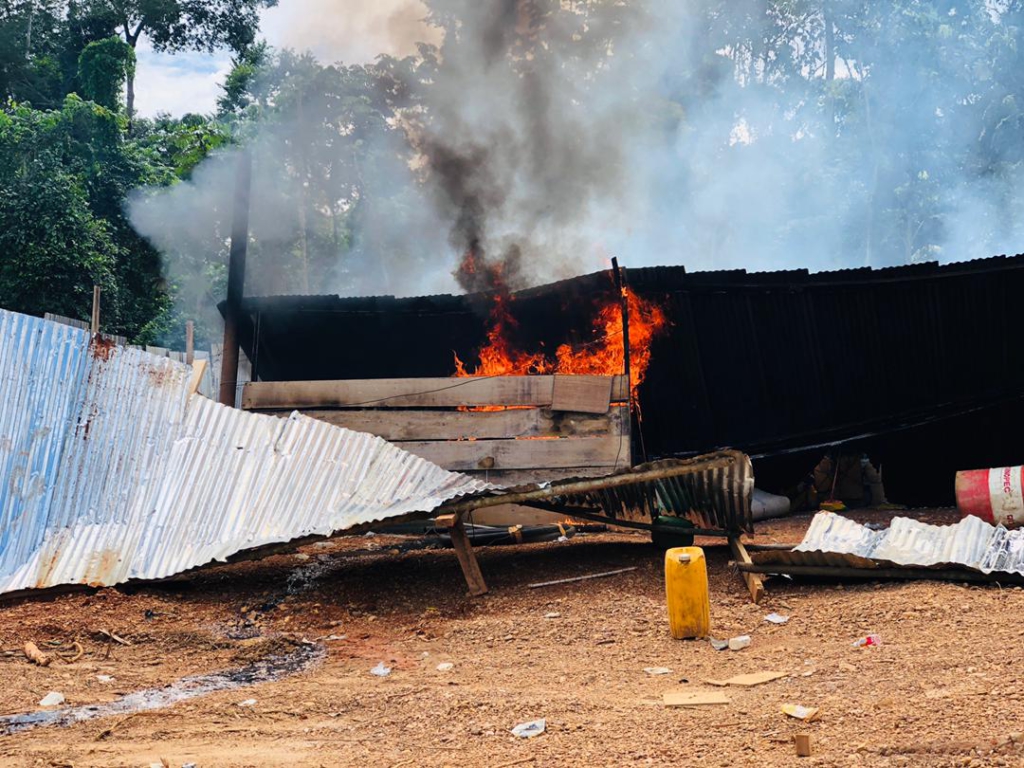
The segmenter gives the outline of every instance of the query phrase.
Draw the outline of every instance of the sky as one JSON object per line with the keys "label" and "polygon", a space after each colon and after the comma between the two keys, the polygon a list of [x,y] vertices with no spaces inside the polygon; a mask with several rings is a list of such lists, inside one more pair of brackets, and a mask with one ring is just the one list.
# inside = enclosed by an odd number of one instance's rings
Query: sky
{"label": "sky", "polygon": [[[343,62],[353,64],[371,61],[381,53],[404,55],[412,53],[417,39],[430,39],[435,32],[420,22],[426,12],[421,0],[377,0],[371,3],[358,3],[360,12],[351,13],[352,4],[341,0],[279,0],[279,5],[262,13],[260,35],[275,47],[311,51],[324,63]],[[224,50],[213,54],[190,52],[172,55],[156,52],[144,38],[137,49],[136,107],[140,115],[148,117],[165,112],[177,117],[189,112],[210,113],[215,110],[220,85],[231,68],[231,55]]]}

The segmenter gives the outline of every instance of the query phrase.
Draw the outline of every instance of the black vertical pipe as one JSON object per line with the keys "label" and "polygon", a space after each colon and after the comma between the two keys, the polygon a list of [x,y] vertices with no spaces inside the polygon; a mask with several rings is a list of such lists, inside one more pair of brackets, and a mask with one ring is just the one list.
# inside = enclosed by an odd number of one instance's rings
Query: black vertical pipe
{"label": "black vertical pipe", "polygon": [[615,288],[620,300],[624,356],[623,371],[626,381],[626,387],[628,402],[627,411],[630,422],[629,466],[633,465],[634,448],[633,444],[634,426],[639,427],[639,420],[634,418],[634,404],[632,394],[630,348],[628,299],[625,288],[624,274],[625,270],[619,267],[617,257],[613,257],[611,261]]}
{"label": "black vertical pipe", "polygon": [[238,338],[238,325],[244,291],[250,198],[252,159],[249,149],[243,149],[239,155],[235,190],[229,262],[221,377],[219,400],[223,404],[234,408],[236,400],[239,355]]}
{"label": "black vertical pipe", "polygon": [[631,389],[631,373],[630,350],[628,298],[626,294],[623,277],[624,269],[620,269],[616,257],[611,258],[615,288],[620,299],[624,353],[624,373],[627,383],[627,390]]}

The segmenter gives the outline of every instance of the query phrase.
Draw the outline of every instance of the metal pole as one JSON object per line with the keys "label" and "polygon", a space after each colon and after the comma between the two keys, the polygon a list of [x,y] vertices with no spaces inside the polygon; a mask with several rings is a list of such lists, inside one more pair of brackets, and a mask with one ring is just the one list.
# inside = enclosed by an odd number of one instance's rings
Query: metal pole
{"label": "metal pole", "polygon": [[100,332],[101,293],[101,287],[98,285],[94,285],[90,328],[92,336],[97,336]]}
{"label": "metal pole", "polygon": [[220,388],[219,399],[222,404],[234,407],[236,400],[239,352],[238,341],[238,323],[241,312],[241,303],[244,293],[245,270],[251,181],[252,158],[249,149],[243,149],[239,156],[236,180],[230,250]]}
{"label": "metal pole", "polygon": [[194,322],[190,320],[186,322],[185,353],[186,357],[185,361],[187,364],[192,365],[194,361]]}
{"label": "metal pole", "polygon": [[624,373],[627,383],[627,389],[630,393],[630,400],[632,400],[631,389],[631,373],[629,327],[628,299],[625,290],[623,278],[623,271],[618,264],[616,256],[611,259],[613,271],[614,284],[620,300],[624,354]]}

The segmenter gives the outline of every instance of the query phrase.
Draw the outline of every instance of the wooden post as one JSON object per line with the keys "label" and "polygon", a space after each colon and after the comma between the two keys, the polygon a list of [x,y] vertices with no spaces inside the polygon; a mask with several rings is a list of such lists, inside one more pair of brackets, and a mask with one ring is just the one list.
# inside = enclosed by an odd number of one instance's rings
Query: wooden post
{"label": "wooden post", "polygon": [[94,285],[93,290],[91,321],[90,327],[92,336],[97,336],[100,332],[100,316],[101,294],[101,287],[98,285]]}
{"label": "wooden post", "polygon": [[[620,300],[624,358],[623,371],[626,381],[626,387],[630,419],[629,442],[629,453],[628,460],[629,466],[633,466],[633,424],[634,404],[632,395],[629,324],[629,310],[628,297],[626,293],[624,277],[625,269],[619,267],[617,257],[612,257],[612,263],[614,283]],[[645,463],[647,458],[645,449],[642,448],[641,454]]]}
{"label": "wooden post", "polygon": [[[757,605],[763,597],[765,591],[763,583],[763,577],[756,573],[740,571],[746,583],[753,602]],[[736,560],[745,564],[752,564],[752,561],[745,547],[738,537],[729,537],[730,547]]]}
{"label": "wooden post", "polygon": [[194,362],[194,322],[190,320],[186,322],[185,345],[185,353],[186,357],[185,362],[191,366]]}
{"label": "wooden post", "polygon": [[229,264],[219,400],[222,404],[234,407],[236,400],[239,352],[238,341],[238,324],[244,292],[245,270],[250,199],[252,157],[249,149],[243,149],[239,156],[235,192]]}
{"label": "wooden post", "polygon": [[456,514],[440,515],[434,523],[440,527],[448,527],[454,548],[471,596],[479,596],[488,592],[488,588],[484,579],[463,524],[461,515]]}

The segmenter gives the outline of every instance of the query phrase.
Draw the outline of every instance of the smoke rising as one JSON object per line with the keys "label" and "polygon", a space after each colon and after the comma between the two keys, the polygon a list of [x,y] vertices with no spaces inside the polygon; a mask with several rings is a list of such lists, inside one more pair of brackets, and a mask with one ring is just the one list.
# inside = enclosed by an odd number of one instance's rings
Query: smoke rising
{"label": "smoke rising", "polygon": [[[1016,48],[1022,12],[1014,2],[822,3],[724,3],[713,0],[428,0],[379,4],[310,0],[313,10],[293,34],[324,61],[357,60],[367,39],[408,58],[384,59],[368,68],[322,67],[308,58],[285,53],[263,74],[262,119],[256,126],[249,293],[419,294],[491,287],[498,281],[515,288],[605,267],[611,254],[628,266],[684,263],[689,269],[824,269],[966,259],[1020,250],[1021,225],[1024,93]],[[137,197],[131,208],[133,224],[166,254],[169,273],[192,299],[225,257],[232,182],[230,157],[207,160],[183,185]]]}

